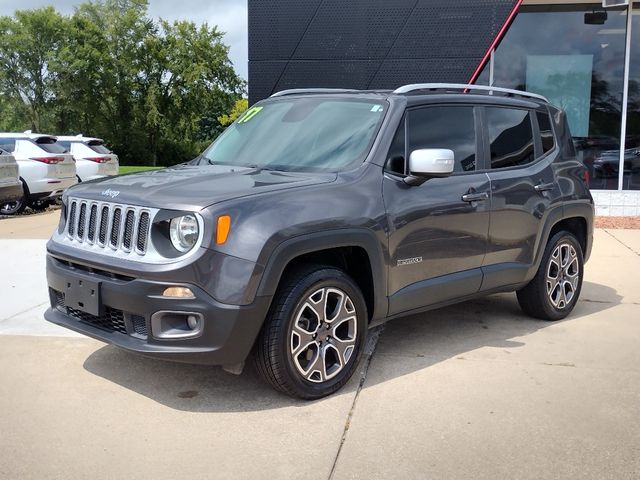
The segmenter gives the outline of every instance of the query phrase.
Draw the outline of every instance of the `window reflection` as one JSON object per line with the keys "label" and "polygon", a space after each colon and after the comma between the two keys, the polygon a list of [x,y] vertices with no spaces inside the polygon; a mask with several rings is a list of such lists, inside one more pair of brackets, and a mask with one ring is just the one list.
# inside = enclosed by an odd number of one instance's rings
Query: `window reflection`
{"label": "window reflection", "polygon": [[[579,157],[588,166],[591,180],[590,187],[596,189],[617,189],[618,183],[617,163],[610,161],[620,149],[621,105],[624,73],[626,9],[608,9],[606,14],[591,15],[594,11],[603,12],[600,4],[559,6],[531,6],[523,7],[495,53],[494,85],[540,93],[548,97],[551,102],[566,110]],[[486,66],[481,78],[486,78],[490,67]],[[636,60],[636,68],[640,67],[640,61]],[[639,45],[640,41],[636,40],[634,45]]]}
{"label": "window reflection", "polygon": [[640,3],[635,3],[633,7],[631,45],[628,100],[627,107],[627,128],[626,137],[623,184],[624,189],[640,190]]}

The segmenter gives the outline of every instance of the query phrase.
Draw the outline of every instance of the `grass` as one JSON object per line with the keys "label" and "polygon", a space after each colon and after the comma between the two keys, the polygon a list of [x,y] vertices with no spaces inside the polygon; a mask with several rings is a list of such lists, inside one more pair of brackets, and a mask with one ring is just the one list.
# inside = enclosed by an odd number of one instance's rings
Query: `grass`
{"label": "grass", "polygon": [[119,174],[134,173],[160,169],[161,167],[157,167],[135,166],[120,166],[119,169]]}

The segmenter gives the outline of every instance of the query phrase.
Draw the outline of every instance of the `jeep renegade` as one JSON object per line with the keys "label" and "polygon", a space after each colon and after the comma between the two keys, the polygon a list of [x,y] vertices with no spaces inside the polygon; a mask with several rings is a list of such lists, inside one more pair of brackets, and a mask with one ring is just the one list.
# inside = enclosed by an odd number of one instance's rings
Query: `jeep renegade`
{"label": "jeep renegade", "polygon": [[300,90],[280,92],[250,108],[193,162],[164,170],[122,176],[79,185],[66,191],[59,225],[48,244],[47,275],[51,304],[45,315],[49,321],[134,352],[161,359],[222,366],[238,373],[251,353],[260,375],[276,389],[293,396],[312,400],[335,392],[349,380],[361,356],[368,329],[384,321],[497,292],[515,291],[523,311],[542,320],[560,320],[572,311],[580,295],[584,266],[592,247],[594,209],[584,166],[577,158],[565,114],[540,96],[520,91],[467,85],[425,84],[404,86],[394,91]]}

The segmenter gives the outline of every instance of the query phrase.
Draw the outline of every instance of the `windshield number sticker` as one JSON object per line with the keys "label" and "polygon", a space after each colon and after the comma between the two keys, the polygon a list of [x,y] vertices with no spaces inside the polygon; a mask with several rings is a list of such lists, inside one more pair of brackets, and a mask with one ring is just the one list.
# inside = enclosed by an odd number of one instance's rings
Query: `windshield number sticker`
{"label": "windshield number sticker", "polygon": [[254,108],[249,109],[245,114],[238,122],[240,124],[249,122],[252,119],[264,108],[262,107],[252,107]]}

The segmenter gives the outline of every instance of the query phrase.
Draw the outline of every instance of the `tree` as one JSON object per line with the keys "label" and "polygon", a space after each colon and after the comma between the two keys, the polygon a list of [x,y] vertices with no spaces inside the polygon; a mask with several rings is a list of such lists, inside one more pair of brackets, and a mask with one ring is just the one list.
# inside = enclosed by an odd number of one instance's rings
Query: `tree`
{"label": "tree", "polygon": [[15,17],[0,17],[0,108],[12,108],[12,115],[1,120],[8,130],[30,128],[57,134],[84,134],[104,138],[119,155],[123,164],[178,164],[193,157],[222,131],[223,126],[219,120],[229,113],[245,91],[245,82],[237,76],[228,57],[228,48],[223,42],[223,34],[216,27],[185,22],[154,21],[147,16],[147,0],[99,0],[81,4],[71,16],[60,16],[52,7],[16,13]]}
{"label": "tree", "polygon": [[221,126],[225,126],[229,125],[235,121],[238,117],[248,109],[248,99],[243,98],[236,101],[234,105],[229,114],[222,115],[218,120]]}
{"label": "tree", "polygon": [[40,9],[16,12],[15,17],[0,17],[0,95],[22,101],[26,105],[29,127],[37,131],[48,125],[46,117],[49,105],[54,97],[54,84],[56,80],[56,73],[49,68],[49,62],[58,54],[66,25],[67,19],[58,14],[51,6]]}

